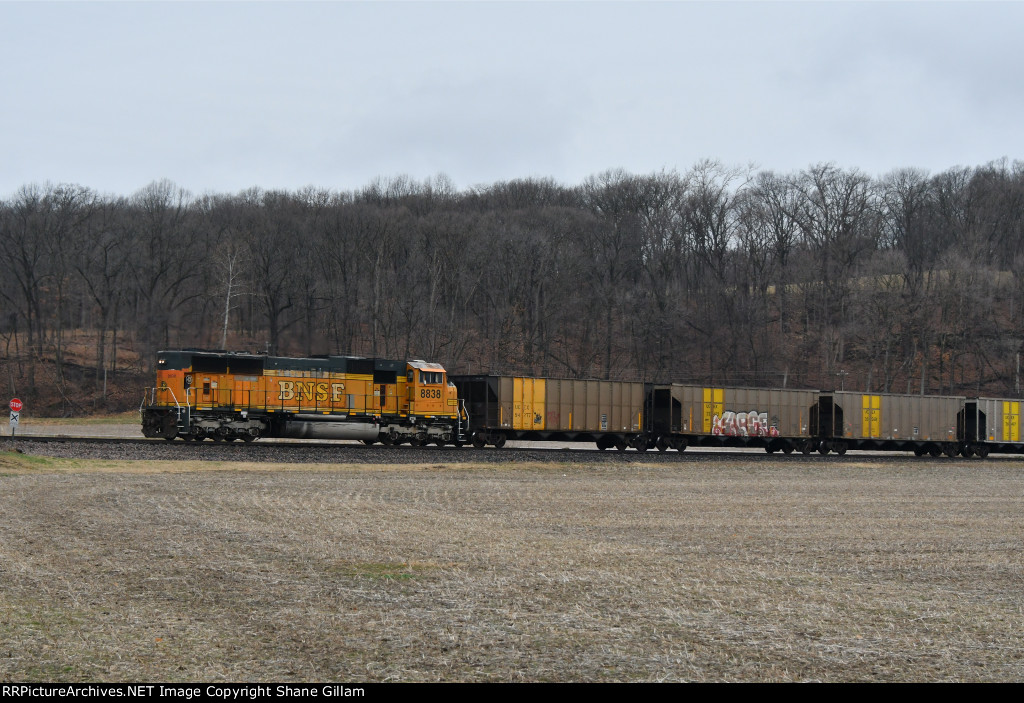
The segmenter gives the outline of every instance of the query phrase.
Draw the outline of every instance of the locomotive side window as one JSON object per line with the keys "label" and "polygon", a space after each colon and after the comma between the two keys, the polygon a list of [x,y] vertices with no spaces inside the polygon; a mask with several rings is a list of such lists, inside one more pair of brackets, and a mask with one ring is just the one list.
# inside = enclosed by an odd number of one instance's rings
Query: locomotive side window
{"label": "locomotive side window", "polygon": [[441,384],[443,380],[441,372],[431,372],[421,371],[421,384]]}

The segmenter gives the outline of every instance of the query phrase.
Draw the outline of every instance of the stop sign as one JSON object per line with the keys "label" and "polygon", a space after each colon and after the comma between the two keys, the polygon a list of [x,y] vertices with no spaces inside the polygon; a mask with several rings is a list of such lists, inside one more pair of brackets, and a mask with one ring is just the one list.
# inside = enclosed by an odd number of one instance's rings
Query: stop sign
{"label": "stop sign", "polygon": [[17,398],[10,399],[9,406],[10,410],[14,412],[18,412],[22,410],[23,404],[21,400]]}

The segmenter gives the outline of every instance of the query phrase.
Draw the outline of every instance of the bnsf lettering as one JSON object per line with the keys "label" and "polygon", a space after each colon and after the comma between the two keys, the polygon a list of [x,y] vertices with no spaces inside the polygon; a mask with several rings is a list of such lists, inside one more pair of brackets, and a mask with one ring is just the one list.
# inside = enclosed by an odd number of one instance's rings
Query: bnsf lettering
{"label": "bnsf lettering", "polygon": [[291,400],[296,399],[300,401],[306,400],[320,402],[325,402],[329,399],[335,402],[341,400],[345,389],[345,384],[341,383],[313,382],[298,382],[281,380],[279,384],[279,400]]}

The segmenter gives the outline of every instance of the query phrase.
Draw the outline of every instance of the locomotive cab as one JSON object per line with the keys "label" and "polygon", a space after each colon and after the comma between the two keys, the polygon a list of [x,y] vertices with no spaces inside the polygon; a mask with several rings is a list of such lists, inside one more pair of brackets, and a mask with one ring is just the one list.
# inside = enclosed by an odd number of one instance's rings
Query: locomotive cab
{"label": "locomotive cab", "polygon": [[448,418],[457,416],[457,391],[454,385],[448,382],[445,369],[438,364],[416,360],[408,362],[406,378],[407,408],[408,415],[427,418],[442,417]]}

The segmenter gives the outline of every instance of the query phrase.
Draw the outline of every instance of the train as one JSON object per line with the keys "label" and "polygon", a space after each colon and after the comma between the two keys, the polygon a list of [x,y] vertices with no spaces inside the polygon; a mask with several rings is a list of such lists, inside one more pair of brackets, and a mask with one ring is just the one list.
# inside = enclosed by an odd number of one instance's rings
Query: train
{"label": "train", "polygon": [[216,350],[184,349],[158,352],[156,385],[146,390],[140,409],[144,436],[174,440],[251,441],[260,437],[281,437],[360,440],[366,443],[503,447],[508,440],[579,442],[594,443],[598,449],[678,451],[703,447],[754,447],[770,453],[834,454],[866,450],[913,453],[917,456],[986,457],[991,453],[1024,453],[1020,429],[1020,400],[1011,398],[909,395],[830,390],[780,389],[494,375],[449,375],[442,365],[421,360],[400,361],[350,356],[283,357]]}

